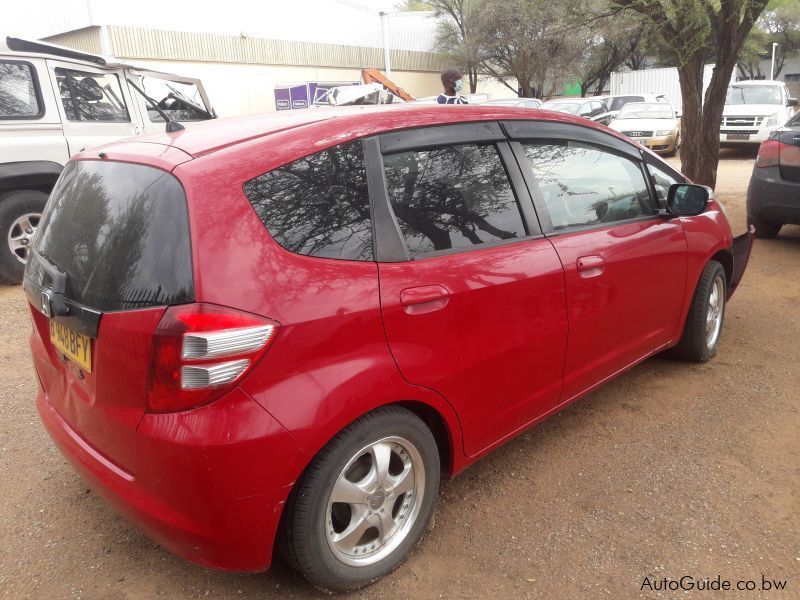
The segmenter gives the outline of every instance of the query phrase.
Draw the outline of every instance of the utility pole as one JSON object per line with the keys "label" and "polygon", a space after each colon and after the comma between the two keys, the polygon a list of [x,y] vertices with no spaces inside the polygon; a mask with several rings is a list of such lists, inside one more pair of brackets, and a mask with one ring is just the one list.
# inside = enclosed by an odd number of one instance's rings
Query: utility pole
{"label": "utility pole", "polygon": [[[109,56],[112,54],[110,41],[108,33],[108,29],[106,24],[100,24],[99,27],[100,55]],[[92,9],[92,0],[86,0],[86,4],[90,27],[91,26],[95,25],[93,12]]]}
{"label": "utility pole", "polygon": [[384,54],[384,68],[387,79],[391,77],[391,70],[390,55],[388,31],[388,21],[389,13],[385,11],[381,11],[379,14],[381,18],[381,23]]}
{"label": "utility pole", "polygon": [[778,43],[773,41],[772,46],[772,56],[771,61],[770,80],[774,80],[774,70],[775,62],[776,48],[778,47]]}

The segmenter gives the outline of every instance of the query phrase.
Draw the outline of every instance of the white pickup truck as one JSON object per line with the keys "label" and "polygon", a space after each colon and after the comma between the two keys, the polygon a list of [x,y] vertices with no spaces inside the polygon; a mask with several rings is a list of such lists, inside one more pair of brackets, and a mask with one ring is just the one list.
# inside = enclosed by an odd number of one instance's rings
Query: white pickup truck
{"label": "white pickup truck", "polygon": [[8,37],[0,41],[0,281],[15,283],[21,281],[31,242],[49,194],[64,165],[73,154],[87,148],[138,134],[165,130],[165,118],[171,130],[182,128],[179,122],[207,120],[215,116],[201,82],[195,79],[140,68],[114,59],[41,42]]}
{"label": "white pickup truck", "polygon": [[791,118],[798,103],[797,99],[790,97],[784,83],[779,81],[763,80],[734,82],[728,89],[720,131],[720,142],[722,146],[749,144],[758,145],[769,137],[770,133],[783,125]]}

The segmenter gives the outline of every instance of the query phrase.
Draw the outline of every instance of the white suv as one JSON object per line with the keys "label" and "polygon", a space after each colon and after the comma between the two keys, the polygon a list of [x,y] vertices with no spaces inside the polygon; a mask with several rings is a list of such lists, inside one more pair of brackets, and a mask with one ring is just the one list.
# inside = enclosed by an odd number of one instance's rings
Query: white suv
{"label": "white suv", "polygon": [[48,196],[64,165],[71,155],[84,149],[138,134],[164,130],[166,118],[170,130],[183,128],[177,122],[207,120],[215,116],[200,80],[140,68],[108,58],[40,42],[8,37],[0,43],[0,281],[15,283],[21,281],[31,242]]}
{"label": "white suv", "polygon": [[770,133],[782,126],[791,118],[798,103],[797,99],[791,98],[784,83],[779,81],[762,80],[736,82],[729,87],[724,108],[720,131],[720,143],[724,146],[748,144],[758,145],[769,137]]}

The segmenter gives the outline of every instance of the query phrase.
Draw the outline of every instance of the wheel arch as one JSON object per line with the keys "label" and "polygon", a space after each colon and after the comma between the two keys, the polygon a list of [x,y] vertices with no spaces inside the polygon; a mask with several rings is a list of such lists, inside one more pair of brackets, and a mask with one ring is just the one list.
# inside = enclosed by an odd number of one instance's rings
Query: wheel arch
{"label": "wheel arch", "polygon": [[733,255],[731,249],[720,249],[709,258],[706,264],[711,261],[714,260],[722,264],[725,271],[727,289],[729,290],[732,281],[733,273]]}
{"label": "wheel arch", "polygon": [[23,161],[0,164],[0,198],[8,192],[27,190],[31,190],[50,193],[63,168],[61,164],[51,161]]}

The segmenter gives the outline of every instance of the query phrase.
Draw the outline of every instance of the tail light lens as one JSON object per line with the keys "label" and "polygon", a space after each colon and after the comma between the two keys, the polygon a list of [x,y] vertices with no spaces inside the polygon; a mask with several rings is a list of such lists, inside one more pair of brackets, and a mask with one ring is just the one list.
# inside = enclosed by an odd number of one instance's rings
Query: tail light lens
{"label": "tail light lens", "polygon": [[759,148],[758,155],[756,160],[755,167],[760,168],[778,166],[780,159],[780,149],[781,143],[778,141],[773,139],[769,139],[761,143]]}
{"label": "tail light lens", "polygon": [[153,337],[148,386],[147,409],[151,412],[170,412],[190,409],[209,403],[225,394],[251,370],[274,340],[280,325],[269,319],[219,306],[207,304],[189,304],[169,307],[163,316]]}

